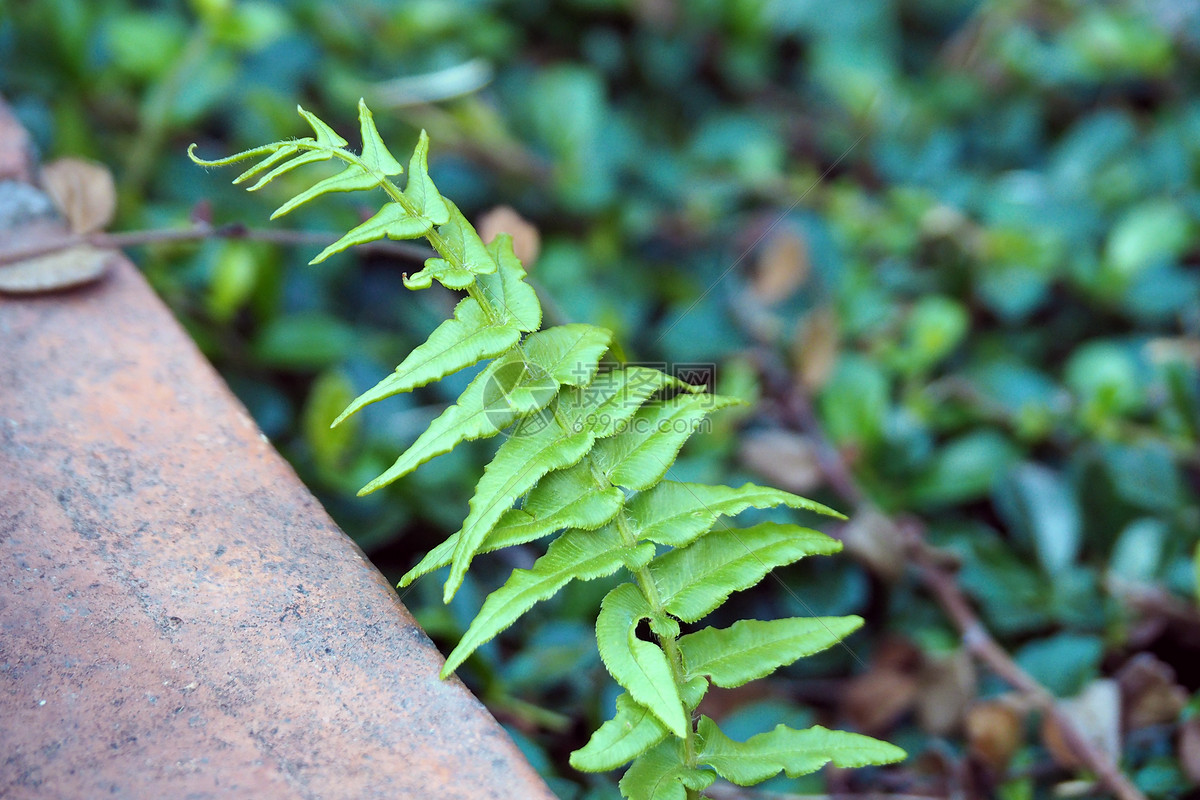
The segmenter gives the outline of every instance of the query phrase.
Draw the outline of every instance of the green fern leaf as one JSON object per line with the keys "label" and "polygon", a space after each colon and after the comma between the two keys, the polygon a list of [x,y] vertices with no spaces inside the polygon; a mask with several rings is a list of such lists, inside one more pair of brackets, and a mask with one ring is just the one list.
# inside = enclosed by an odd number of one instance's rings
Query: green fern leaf
{"label": "green fern leaf", "polygon": [[319,149],[315,150],[310,149],[302,152],[288,160],[278,164],[269,171],[259,177],[257,181],[246,190],[254,193],[280,176],[306,164],[331,160],[334,154],[332,150]]}
{"label": "green fern leaf", "polygon": [[443,257],[428,259],[425,263],[425,269],[419,275],[427,270],[432,273],[445,272],[452,269],[465,271],[475,274],[491,274],[497,271],[498,266],[472,226],[454,203],[443,198],[443,202],[447,208],[449,216],[446,222],[436,229],[441,240],[436,244]]}
{"label": "green fern leaf", "polygon": [[297,104],[297,111],[308,123],[316,135],[316,144],[325,149],[331,150],[343,147],[349,143],[339,135],[326,123]]}
{"label": "green fern leaf", "polygon": [[805,556],[832,554],[842,550],[841,543],[819,532],[797,526],[768,522],[743,529],[728,529],[708,534],[687,547],[669,551],[652,561],[650,569],[667,611],[686,622],[695,622],[719,606],[730,594],[754,586],[774,568],[792,563]]}
{"label": "green fern leaf", "polygon": [[421,215],[429,219],[436,225],[445,225],[451,217],[451,212],[447,202],[437,190],[428,174],[428,161],[429,139],[427,134],[423,129],[410,161],[408,181],[404,193]]}
{"label": "green fern leaf", "polygon": [[342,172],[318,182],[308,189],[292,198],[274,211],[271,215],[272,220],[282,217],[301,205],[321,195],[332,192],[346,192],[372,189],[379,185],[379,179],[367,172],[357,165],[351,163]]}
{"label": "green fern leaf", "polygon": [[605,329],[585,324],[576,323],[554,327],[535,335],[528,336],[523,344],[524,356],[528,362],[538,367],[560,384],[583,386],[590,383],[596,372],[599,360],[608,349],[611,341],[612,333]]}
{"label": "green fern leaf", "polygon": [[455,403],[443,411],[389,469],[362,489],[359,494],[364,495],[383,487],[435,457],[448,452],[461,442],[492,437],[521,417],[545,407],[553,399],[557,384],[545,374],[532,372],[518,353],[510,351],[487,366],[466,388]]}
{"label": "green fern leaf", "polygon": [[365,222],[354,228],[332,244],[327,247],[309,262],[314,265],[322,262],[332,255],[343,251],[352,246],[388,238],[397,240],[417,238],[426,234],[432,229],[432,222],[426,218],[410,215],[399,203],[388,203],[383,206],[381,210]]}
{"label": "green fern leaf", "polygon": [[490,594],[465,634],[449,656],[441,672],[443,677],[448,676],[477,649],[500,633],[538,602],[552,596],[572,580],[590,580],[611,574],[626,563],[644,563],[652,557],[652,544],[639,545],[632,550],[628,549],[613,525],[598,531],[569,531],[554,541],[544,555],[536,561],[531,569],[515,569],[505,584]]}
{"label": "green fern leaf", "polygon": [[674,547],[683,547],[710,530],[718,517],[735,515],[749,508],[766,508],[782,505],[816,512],[844,519],[843,515],[821,504],[781,490],[747,483],[738,488],[716,485],[664,481],[635,496],[629,503],[628,516],[638,537]]}
{"label": "green fern leaf", "polygon": [[675,736],[683,738],[690,723],[682,703],[667,657],[659,647],[637,637],[638,622],[656,616],[645,598],[634,584],[625,583],[612,589],[602,602],[596,625],[599,653],[608,671],[636,702],[648,708]]}
{"label": "green fern leaf", "polygon": [[613,483],[634,490],[645,490],[660,480],[674,460],[683,444],[699,425],[705,415],[713,411],[741,401],[707,394],[684,394],[665,400],[654,401],[641,407],[620,434],[603,441],[597,446],[593,457],[599,467]]}
{"label": "green fern leaf", "polygon": [[855,616],[838,617],[789,618],[768,621],[742,620],[725,629],[707,628],[679,639],[678,644],[684,658],[685,671],[688,676],[707,675],[716,686],[734,688],[772,673],[775,669],[832,646],[863,625],[862,618]]}
{"label": "green fern leaf", "polygon": [[[566,528],[594,530],[608,523],[621,510],[625,495],[616,487],[598,491],[588,464],[580,463],[573,467],[550,473],[531,490],[521,509],[509,509],[487,536],[477,552],[484,553],[530,542]],[[400,580],[399,585],[405,588],[416,579],[451,563],[461,532],[454,534],[432,550]]]}
{"label": "green fern leaf", "polygon": [[530,332],[538,330],[541,324],[542,312],[536,293],[525,281],[526,271],[513,252],[512,237],[507,234],[500,234],[488,247],[489,252],[498,265],[497,273],[477,276],[477,284],[487,300],[496,308],[501,324],[511,324],[521,331]]}
{"label": "green fern leaf", "polygon": [[401,393],[408,392],[473,365],[484,359],[497,357],[514,346],[521,336],[518,328],[506,322],[492,323],[473,298],[468,297],[461,300],[456,307],[454,317],[440,324],[426,341],[413,350],[396,368],[394,372],[354,400],[332,424],[337,426],[348,417],[367,405]]}
{"label": "green fern leaf", "polygon": [[[374,121],[373,115],[361,97],[358,108],[362,146],[361,159],[371,173],[381,179],[388,176],[400,175],[404,169],[389,151],[379,134]],[[427,152],[428,138],[423,130],[418,147],[423,143]],[[436,219],[435,224],[441,224]],[[412,173],[410,169],[410,182]]]}
{"label": "green fern leaf", "polygon": [[619,788],[623,796],[629,800],[685,800],[688,788],[697,793],[707,788],[716,780],[716,774],[710,771],[687,767],[680,741],[665,740],[635,760],[620,781]]}
{"label": "green fern leaf", "polygon": [[842,769],[894,763],[904,759],[907,755],[900,748],[859,734],[828,730],[818,725],[801,731],[779,725],[771,731],[758,734],[743,743],[730,740],[709,717],[701,717],[697,730],[700,743],[699,761],[714,768],[717,773],[730,782],[744,786],[754,785],[782,771],[790,777],[796,777],[814,772],[829,762]]}
{"label": "green fern leaf", "polygon": [[646,708],[638,704],[625,692],[616,698],[616,715],[593,733],[586,745],[570,754],[570,764],[581,771],[600,772],[615,769],[632,760],[663,740],[670,731]]}
{"label": "green fern leaf", "polygon": [[[612,373],[605,373],[605,378],[591,385],[576,387],[559,395],[548,418],[535,420],[544,428],[536,431],[519,430],[499,448],[477,485],[455,549],[450,577],[445,585],[444,596],[448,601],[458,589],[471,561],[501,517],[519,496],[527,491],[544,475],[551,471],[574,465],[590,450],[598,437],[609,435],[637,409],[635,404],[658,382],[644,381],[641,387],[630,387],[625,379],[639,374],[622,370],[611,380]],[[525,349],[525,355],[535,358],[554,375],[575,380],[589,378],[600,349],[593,330],[591,343],[572,348],[582,360],[555,357],[550,349],[539,344]],[[589,326],[561,326],[550,331],[560,331],[564,328]],[[587,343],[587,334],[578,340]]]}
{"label": "green fern leaf", "polygon": [[451,572],[444,588],[444,600],[448,603],[460,586],[471,561],[492,529],[517,498],[528,490],[548,472],[573,465],[586,455],[594,440],[587,430],[576,432],[562,427],[557,420],[553,420],[534,435],[515,435],[502,444],[480,478],[470,503],[470,511],[462,527],[451,564]]}

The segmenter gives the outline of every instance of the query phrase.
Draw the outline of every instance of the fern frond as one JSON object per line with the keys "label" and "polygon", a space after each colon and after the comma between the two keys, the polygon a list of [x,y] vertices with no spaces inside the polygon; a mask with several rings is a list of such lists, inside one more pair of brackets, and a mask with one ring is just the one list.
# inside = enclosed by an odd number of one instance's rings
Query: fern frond
{"label": "fern frond", "polygon": [[808,555],[825,555],[840,552],[842,543],[821,533],[793,525],[766,522],[744,529],[729,529],[708,534],[687,547],[672,550],[655,559],[649,567],[666,611],[686,622],[695,622],[714,610],[732,593],[754,586],[774,568],[792,563]]}
{"label": "fern frond", "polygon": [[680,638],[678,642],[687,676],[707,676],[715,685],[725,688],[735,688],[770,674],[780,667],[833,646],[862,626],[864,620],[856,616],[838,617],[787,618],[767,621],[742,620],[725,629],[707,628]]}
{"label": "fern frond", "polygon": [[746,483],[739,488],[667,481],[663,481],[636,496],[629,503],[629,519],[638,537],[674,547],[687,545],[709,530],[719,517],[736,515],[749,508],[760,509],[781,506],[812,511],[843,519],[843,515],[821,504],[781,490]]}
{"label": "fern frond", "polygon": [[697,731],[700,744],[699,761],[713,768],[720,776],[733,783],[744,786],[754,785],[782,771],[790,777],[797,777],[814,772],[828,763],[845,768],[894,763],[906,757],[904,751],[897,747],[860,734],[829,730],[819,726],[799,731],[779,724],[773,731],[757,734],[742,744],[729,739],[710,718],[701,716]]}
{"label": "fern frond", "polygon": [[[652,369],[632,366],[599,369],[612,333],[586,324],[542,328],[542,308],[507,235],[486,245],[461,210],[438,191],[428,172],[429,138],[422,132],[410,159],[403,191],[391,180],[404,170],[380,138],[372,113],[359,101],[360,154],[346,149],[347,142],[313,114],[298,108],[314,135],[273,143],[208,162],[188,152],[195,162],[214,167],[257,158],[234,182],[253,181],[252,192],[309,163],[338,160],[344,167],[283,202],[271,216],[279,217],[325,194],[379,189],[387,196],[378,213],[317,254],[312,263],[372,240],[425,237],[437,253],[403,283],[411,290],[438,284],[467,294],[444,321],[385,378],[354,400],[333,425],[368,405],[487,362],[461,393],[362,494],[377,490],[462,443],[510,431],[477,482],[461,529],[431,551],[400,580],[401,587],[445,566],[451,567],[442,597],[452,599],[476,555],[558,534],[530,569],[517,569],[488,598],[441,670],[444,678],[533,607],[573,581],[589,581],[624,570],[630,578],[605,595],[596,621],[596,639],[602,662],[626,692],[617,698],[616,712],[570,760],[578,769],[602,771],[633,761],[619,783],[628,800],[689,800],[721,776],[737,783],[754,783],[780,771],[797,776],[831,762],[839,766],[890,763],[904,756],[899,749],[856,734],[779,727],[738,744],[704,716],[693,726],[694,713],[711,685],[734,688],[838,642],[863,623],[856,617],[740,621],[725,629],[706,628],[681,637],[680,622],[695,622],[717,608],[730,594],[759,583],[769,571],[809,555],[836,553],[841,543],[815,531],[771,521],[743,529],[712,530],[718,519],[754,508],[786,507],[840,517],[836,511],[795,494],[750,484],[735,488],[663,480],[684,444],[710,413],[735,403]],[[655,643],[638,636],[640,622],[647,621]]]}
{"label": "fern frond", "polygon": [[448,657],[441,674],[446,677],[477,649],[503,631],[535,604],[552,596],[572,580],[591,580],[609,575],[626,564],[646,564],[653,556],[653,546],[646,543],[628,549],[614,526],[609,526],[597,532],[573,531],[562,535],[552,543],[546,554],[537,560],[530,570],[515,569],[507,582],[488,596],[478,614],[458,644]]}

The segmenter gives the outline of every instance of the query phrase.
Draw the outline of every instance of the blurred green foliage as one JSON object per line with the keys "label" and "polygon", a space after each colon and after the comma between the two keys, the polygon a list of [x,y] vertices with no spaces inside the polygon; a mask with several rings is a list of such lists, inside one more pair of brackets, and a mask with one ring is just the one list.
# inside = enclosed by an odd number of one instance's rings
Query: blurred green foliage
{"label": "blurred green foliage", "polygon": [[[273,206],[189,165],[183,146],[196,139],[210,156],[295,134],[296,102],[353,132],[349,109],[363,95],[398,152],[429,128],[434,179],[474,219],[493,205],[510,204],[541,230],[541,254],[531,273],[554,315],[613,328],[628,360],[716,363],[718,388],[749,398],[767,397],[752,354],[777,353],[815,394],[817,415],[873,499],[887,512],[921,514],[935,542],[961,559],[961,581],[1002,643],[1043,683],[1064,696],[1120,671],[1135,653],[1152,654],[1190,694],[1200,690],[1195,596],[1200,558],[1200,227],[1200,9],[1169,0],[855,0],[415,0],[411,2],[10,0],[0,5],[0,87],[48,158],[82,154],[112,165],[121,193],[119,229],[183,225],[203,201],[216,221],[259,225]],[[358,428],[329,431],[322,421],[396,364],[452,308],[449,295],[406,293],[400,275],[413,265],[378,255],[340,256],[315,269],[302,266],[320,248],[212,241],[138,252],[143,269],[270,436],[347,531],[393,576],[457,527],[488,449],[473,446],[428,463],[409,480],[361,501],[352,496],[463,387],[453,382],[367,409]],[[463,672],[563,797],[613,797],[610,781],[574,775],[564,757],[612,708],[586,616],[609,587],[601,581],[577,587],[480,652]],[[749,734],[777,721],[782,699],[802,723],[844,717],[865,725],[840,692],[805,692],[807,679],[869,680],[892,638],[912,643],[926,666],[956,646],[949,624],[909,577],[876,574],[863,561],[781,570],[782,583],[742,595],[736,616],[861,613],[869,621],[849,646],[785,671],[771,702],[728,692],[722,719]],[[909,706],[881,725],[919,760],[901,770],[852,780],[904,791],[953,791],[960,774],[946,765],[969,757],[979,791],[1040,798],[1069,775],[1030,724],[1000,771],[988,771],[962,723],[933,727]],[[806,475],[805,442],[784,428],[770,397],[750,411],[729,414],[683,453],[676,477],[727,483],[764,477],[845,506]],[[1178,760],[1178,714],[1121,730],[1123,766],[1150,797],[1180,797],[1200,768]],[[404,598],[435,639],[451,642],[466,628],[488,586],[487,568],[444,608],[430,579]],[[346,231],[364,210],[345,202],[298,210],[290,224],[310,230]],[[782,791],[821,791],[815,777],[771,784]],[[1004,688],[986,677],[967,696],[988,699]]]}

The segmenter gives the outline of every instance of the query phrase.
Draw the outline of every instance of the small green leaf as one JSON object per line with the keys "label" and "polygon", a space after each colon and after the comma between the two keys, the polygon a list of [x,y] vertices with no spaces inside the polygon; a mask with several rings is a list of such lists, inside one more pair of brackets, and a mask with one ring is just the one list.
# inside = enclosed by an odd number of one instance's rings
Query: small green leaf
{"label": "small green leaf", "polygon": [[[379,177],[400,175],[403,170],[402,166],[391,154],[382,140],[377,130],[372,113],[366,105],[364,100],[360,98],[359,103],[359,117],[362,142],[362,161]],[[435,224],[440,224],[439,220],[434,220]]]}
{"label": "small green leaf", "polygon": [[620,792],[629,800],[685,800],[688,788],[697,793],[707,788],[717,779],[714,772],[687,767],[682,750],[682,741],[667,739],[636,759],[619,782]]}
{"label": "small green leaf", "polygon": [[379,178],[362,170],[358,165],[350,164],[342,172],[318,182],[308,189],[292,198],[273,212],[271,216],[272,220],[287,214],[299,206],[323,194],[331,192],[346,192],[373,189],[381,183]]}
{"label": "small green leaf", "polygon": [[410,216],[398,203],[389,203],[384,205],[380,211],[364,223],[354,228],[315,257],[308,263],[316,264],[324,261],[331,255],[345,250],[352,246],[388,238],[395,239],[410,239],[422,236],[431,229],[432,224],[427,218]]}
{"label": "small green leaf", "polygon": [[719,606],[731,593],[754,586],[774,568],[792,563],[805,556],[833,554],[843,549],[841,543],[819,532],[793,525],[766,522],[744,529],[728,529],[708,534],[687,547],[672,550],[655,559],[650,568],[666,610],[686,622],[697,621]]}
{"label": "small green leaf", "polygon": [[360,495],[372,492],[401,477],[432,458],[450,451],[460,442],[492,437],[521,417],[545,407],[553,399],[555,385],[543,375],[530,372],[522,358],[514,351],[510,351],[486,367],[466,388],[455,403],[434,420],[429,426],[389,469],[362,489]]}
{"label": "small green leaf", "polygon": [[[507,582],[487,597],[479,613],[450,655],[441,672],[443,678],[450,674],[477,649],[500,633],[538,602],[554,595],[571,580],[590,580],[612,574],[631,557],[648,558],[650,553],[630,554],[614,525],[597,532],[570,531],[553,542],[545,555],[538,559],[530,570],[514,569]],[[641,550],[652,545],[640,545]]]}
{"label": "small green leaf", "polygon": [[341,137],[328,125],[313,114],[297,105],[297,111],[310,125],[316,135],[316,143],[320,146],[329,149],[341,148],[347,145],[347,141]]}
{"label": "small green leaf", "polygon": [[538,366],[559,383],[574,386],[581,386],[589,384],[595,374],[600,357],[607,351],[612,337],[611,331],[591,325],[574,323],[546,329],[536,340],[533,336],[528,337],[523,345],[524,354],[528,361]]}
{"label": "small green leaf", "polygon": [[653,401],[641,407],[619,434],[601,442],[594,451],[594,461],[613,483],[634,490],[646,490],[660,480],[674,460],[683,444],[698,427],[705,416],[712,411],[741,402],[736,400],[707,394],[684,394],[665,400]]}
{"label": "small green leaf", "polygon": [[492,275],[479,275],[476,283],[491,304],[498,310],[505,321],[514,325],[521,331],[530,332],[538,330],[541,324],[542,312],[536,293],[532,287],[525,282],[526,271],[513,252],[512,238],[507,234],[499,234],[487,249],[499,266],[498,272]]}
{"label": "small green leaf", "polygon": [[615,769],[642,754],[665,738],[669,732],[648,709],[638,704],[625,692],[616,698],[616,715],[593,733],[586,745],[570,754],[570,765],[576,769],[589,772],[601,772]]}
{"label": "small green leaf", "polygon": [[[436,230],[443,241],[437,245],[440,252],[453,267],[477,274],[491,274],[497,271],[497,264],[479,237],[476,231],[454,203],[442,198],[449,212],[449,219]],[[429,268],[429,261],[440,261],[444,259],[431,259],[425,263]]]}
{"label": "small green leaf", "polygon": [[394,372],[352,402],[332,424],[337,425],[364,406],[400,393],[408,392],[475,364],[484,359],[498,356],[513,347],[520,338],[520,331],[508,324],[489,321],[474,298],[462,298],[456,307],[454,316],[437,327],[426,341],[413,350],[396,368]]}
{"label": "small green leaf", "polygon": [[438,191],[429,176],[427,159],[429,146],[429,138],[423,129],[410,161],[408,182],[404,193],[413,203],[422,215],[430,219],[437,225],[444,225],[449,221],[451,214],[447,203]]}
{"label": "small green leaf", "polygon": [[276,178],[306,164],[329,160],[333,154],[330,150],[309,150],[279,164],[263,175],[252,185],[246,190],[252,192],[257,191],[271,182]]}
{"label": "small green leaf", "polygon": [[[614,486],[602,491],[597,489],[586,462],[573,467],[550,473],[531,490],[521,509],[509,509],[487,536],[477,552],[484,553],[533,541],[565,528],[594,530],[608,523],[621,510],[625,495]],[[460,535],[456,532],[432,550],[400,580],[399,587],[406,587],[418,578],[451,563]]]}
{"label": "small green leaf", "polygon": [[579,432],[564,428],[557,419],[551,419],[541,430],[526,436],[519,431],[501,445],[477,484],[454,554],[450,576],[444,588],[444,601],[448,603],[460,586],[470,563],[486,537],[517,498],[529,490],[545,473],[573,465],[586,455],[595,439],[587,430]]}
{"label": "small green leaf", "polygon": [[836,644],[863,624],[862,618],[855,616],[841,617],[788,618],[768,621],[742,620],[725,629],[708,628],[682,637],[678,641],[688,676],[708,675],[716,686],[734,688],[767,675],[776,669]]}
{"label": "small green leaf", "polygon": [[743,743],[735,742],[724,735],[713,720],[702,716],[697,729],[700,745],[699,760],[715,769],[720,776],[738,785],[749,786],[761,782],[783,770],[791,778],[815,772],[829,762],[844,769],[898,762],[906,758],[906,753],[896,746],[859,734],[829,730],[819,726],[797,731],[780,724],[771,731],[756,735]]}
{"label": "small green leaf", "polygon": [[664,481],[641,493],[630,501],[628,515],[636,537],[675,547],[687,545],[709,530],[719,516],[732,516],[750,508],[766,508],[783,505],[846,519],[843,515],[821,504],[781,490],[747,483],[738,488],[716,485]]}
{"label": "small green leaf", "polygon": [[406,288],[413,290],[429,288],[435,280],[448,289],[455,290],[466,290],[475,283],[476,275],[468,270],[458,268],[446,260],[434,258],[426,260],[423,269],[412,275],[403,275],[403,282]]}
{"label": "small green leaf", "polygon": [[653,610],[636,586],[627,582],[613,589],[604,599],[596,622],[597,640],[601,658],[610,673],[635,701],[647,708],[677,737],[684,738],[690,721],[686,713],[667,658],[660,647],[637,638],[637,626],[640,621],[654,616]]}

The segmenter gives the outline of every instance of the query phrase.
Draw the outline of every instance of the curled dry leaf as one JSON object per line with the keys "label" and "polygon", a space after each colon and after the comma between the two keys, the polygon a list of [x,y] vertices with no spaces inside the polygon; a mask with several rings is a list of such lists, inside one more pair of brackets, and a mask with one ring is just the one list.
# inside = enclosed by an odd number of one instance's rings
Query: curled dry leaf
{"label": "curled dry leaf", "polygon": [[739,458],[744,465],[768,479],[771,483],[791,492],[803,494],[818,486],[822,478],[814,447],[808,438],[798,434],[780,430],[753,432],[742,439],[739,450]]}
{"label": "curled dry leaf", "polygon": [[1016,705],[1004,698],[975,702],[967,711],[965,719],[965,729],[969,749],[972,755],[997,774],[1004,773],[1022,742],[1022,727],[1023,713]]}
{"label": "curled dry leaf", "polygon": [[19,294],[35,294],[78,286],[94,281],[104,274],[113,251],[102,250],[86,245],[81,245],[8,265],[0,266],[0,293]]}
{"label": "curled dry leaf", "polygon": [[920,672],[916,709],[917,717],[923,729],[932,735],[943,736],[953,733],[962,725],[968,707],[975,696],[977,688],[977,675],[972,658],[965,649],[959,649],[954,652],[939,658],[927,659]]}
{"label": "curled dry leaf", "polygon": [[111,172],[103,165],[81,159],[68,157],[59,159],[45,166],[41,174],[43,186],[70,225],[72,232],[79,234],[96,232],[104,229],[112,221],[116,208],[116,189]]}
{"label": "curled dry leaf", "polygon": [[1132,730],[1152,725],[1174,722],[1187,704],[1188,698],[1187,691],[1177,683],[1174,669],[1150,653],[1144,652],[1136,655],[1115,675],[1121,690],[1123,714],[1126,728]]}
{"label": "curled dry leaf", "polygon": [[877,735],[888,729],[912,708],[918,692],[918,673],[921,662],[921,653],[910,643],[896,638],[884,642],[874,659],[870,669],[849,682],[843,697],[843,711],[857,729],[869,735]]}
{"label": "curled dry leaf", "polygon": [[841,537],[847,552],[866,564],[874,573],[890,581],[898,579],[903,572],[905,564],[901,531],[891,519],[873,508],[864,508],[855,513],[842,530]]}
{"label": "curled dry leaf", "polygon": [[758,259],[756,272],[751,287],[754,294],[762,302],[769,304],[786,299],[806,282],[810,271],[810,260],[806,243],[795,231],[781,229],[768,240]]}
{"label": "curled dry leaf", "polygon": [[540,234],[537,228],[512,208],[506,205],[493,208],[485,213],[478,221],[478,234],[485,243],[490,243],[498,234],[506,233],[512,236],[514,253],[528,270],[536,261],[540,252]]}
{"label": "curled dry leaf", "polygon": [[[1120,705],[1120,691],[1117,681],[1110,679],[1099,679],[1093,681],[1074,697],[1059,701],[1059,707],[1071,722],[1072,726],[1115,763],[1119,761],[1121,748]],[[1056,763],[1066,768],[1077,768],[1083,765],[1068,744],[1060,728],[1052,717],[1046,716],[1042,722],[1042,740]]]}
{"label": "curled dry leaf", "polygon": [[839,340],[837,315],[830,306],[822,306],[809,313],[797,327],[796,336],[792,351],[795,374],[802,387],[812,394],[819,391],[829,378],[837,361]]}

